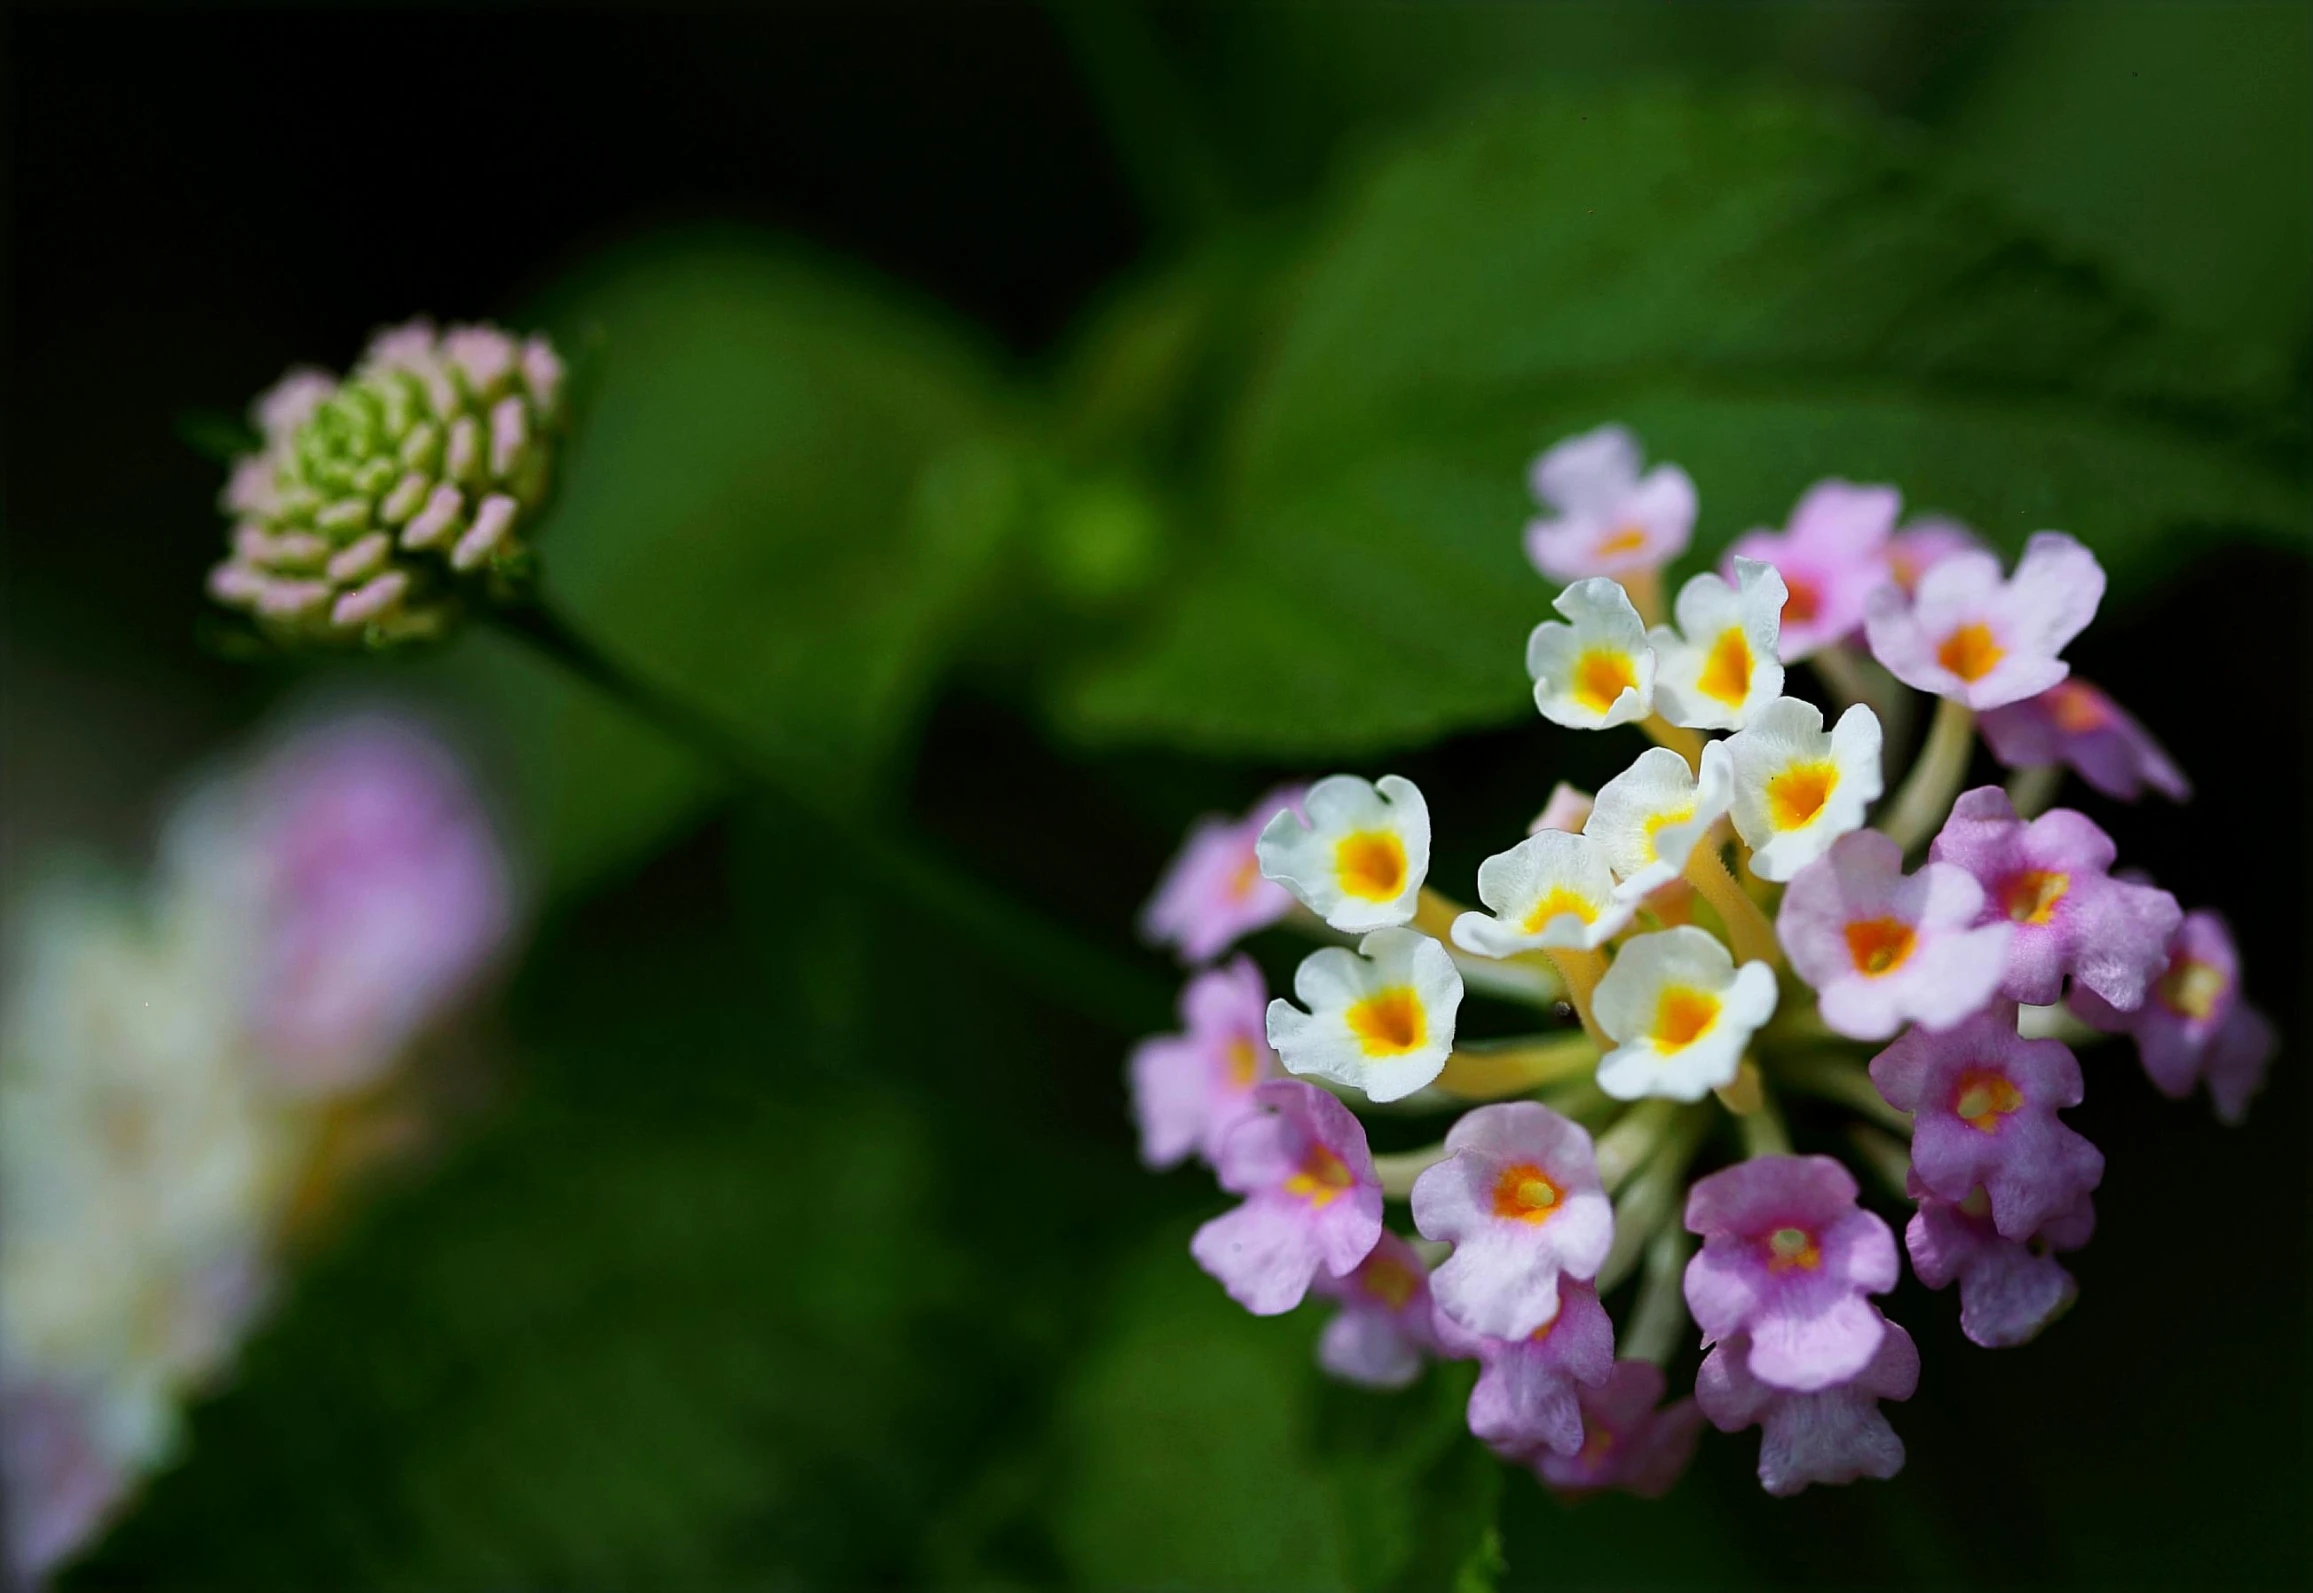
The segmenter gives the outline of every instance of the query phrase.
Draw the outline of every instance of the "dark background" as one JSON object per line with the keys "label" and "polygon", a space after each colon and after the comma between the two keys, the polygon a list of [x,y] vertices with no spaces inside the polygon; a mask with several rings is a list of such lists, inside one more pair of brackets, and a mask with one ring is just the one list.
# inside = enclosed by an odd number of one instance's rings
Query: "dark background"
{"label": "dark background", "polygon": [[[191,1453],[84,1573],[87,1586],[769,1586],[904,1583],[1361,1583],[1374,1563],[1414,1585],[1493,1474],[1466,1462],[1437,1379],[1388,1410],[1306,1374],[1311,1322],[1249,1323],[1188,1267],[1179,1241],[1217,1201],[1195,1174],[1148,1179],[1133,1165],[1117,1070],[1135,1028],[1162,1023],[1166,970],[1129,946],[1129,918],[1189,814],[1245,800],[1294,759],[1077,743],[1053,731],[1000,639],[974,648],[899,733],[888,807],[1146,972],[1119,1009],[1088,1016],[905,923],[776,830],[699,805],[667,837],[569,875],[541,855],[538,939],[496,1022],[508,1086],[424,1183],[388,1195],[324,1256],[195,1426]],[[701,221],[776,229],[898,281],[976,324],[990,367],[1025,385],[1067,368],[1079,329],[1115,292],[1225,230],[1288,232],[1363,148],[1503,82],[1735,81],[1799,86],[1897,120],[2197,339],[2307,373],[2311,33],[2302,7],[1258,8],[1079,14],[981,5],[660,14],[542,11],[12,12],[8,45],[7,865],[13,875],[67,841],[134,858],[165,783],[270,705],[334,673],[222,662],[194,639],[220,472],[178,436],[189,413],[234,410],[293,360],[346,361],[372,325],[415,311],[521,320],[603,251]],[[1505,1584],[2297,1585],[2306,1569],[2306,1090],[2294,1043],[2243,1131],[2155,1098],[2121,1048],[2093,1054],[2079,1125],[2111,1159],[2075,1314],[2028,1349],[1986,1354],[1959,1339],[1953,1299],[1904,1286],[1890,1306],[1923,1345],[1921,1395],[1893,1414],[1913,1457],[1901,1480],[1772,1503],[1750,1480],[1754,1438],[1714,1438],[1672,1502],[1557,1506],[1520,1475],[1501,1478]],[[2158,730],[2201,787],[2191,808],[2091,806],[2130,859],[2235,923],[2251,982],[2288,1037],[2305,1034],[2306,568],[2299,551],[2209,538],[2211,551],[2113,603],[2074,657]],[[1440,809],[1441,877],[1461,877],[1555,779],[1607,754],[1517,725],[1396,757]],[[369,672],[448,705],[481,761],[536,798],[493,696],[451,660]]]}

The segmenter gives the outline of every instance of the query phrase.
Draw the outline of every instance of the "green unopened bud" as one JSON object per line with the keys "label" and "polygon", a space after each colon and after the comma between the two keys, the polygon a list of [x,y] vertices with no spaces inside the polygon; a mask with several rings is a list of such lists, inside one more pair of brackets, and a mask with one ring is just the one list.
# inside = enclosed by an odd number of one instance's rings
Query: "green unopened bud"
{"label": "green unopened bud", "polygon": [[501,596],[530,566],[522,535],[547,490],[553,441],[562,420],[563,365],[543,338],[519,339],[486,324],[437,330],[420,319],[378,335],[348,378],[304,368],[293,370],[251,407],[264,446],[237,462],[221,503],[235,519],[228,557],[209,574],[208,592],[282,644],[392,643],[440,635],[476,591]]}

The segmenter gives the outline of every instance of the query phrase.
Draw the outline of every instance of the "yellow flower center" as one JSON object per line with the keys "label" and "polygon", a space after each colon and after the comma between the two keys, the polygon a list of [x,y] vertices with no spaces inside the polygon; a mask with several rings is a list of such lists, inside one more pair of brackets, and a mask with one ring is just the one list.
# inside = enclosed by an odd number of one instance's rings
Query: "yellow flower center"
{"label": "yellow flower center", "polygon": [[1312,1144],[1295,1172],[1286,1179],[1283,1187],[1288,1194],[1307,1200],[1313,1207],[1321,1210],[1353,1185],[1354,1179],[1347,1165],[1323,1145]]}
{"label": "yellow flower center", "polygon": [[1401,1055],[1418,1048],[1426,1041],[1426,1017],[1420,998],[1409,986],[1384,989],[1351,1005],[1345,1017],[1349,1027],[1358,1037],[1367,1056]]}
{"label": "yellow flower center", "polygon": [[1566,915],[1572,915],[1585,925],[1594,922],[1598,915],[1597,906],[1588,899],[1560,886],[1555,886],[1528,912],[1522,924],[1526,934],[1539,934],[1553,919]]}
{"label": "yellow flower center", "polygon": [[1604,714],[1612,708],[1625,690],[1636,687],[1636,672],[1630,656],[1618,651],[1599,649],[1584,653],[1577,661],[1573,671],[1572,694],[1578,702],[1595,713]]}
{"label": "yellow flower center", "polygon": [[1250,1087],[1258,1071],[1259,1059],[1254,1045],[1249,1039],[1239,1036],[1229,1041],[1226,1047],[1227,1075],[1232,1086],[1240,1090]]}
{"label": "yellow flower center", "polygon": [[2173,963],[2158,984],[2157,993],[2163,1004],[2182,1017],[2204,1022],[2210,1018],[2228,986],[2226,975],[2212,963],[2185,957]]}
{"label": "yellow flower center", "polygon": [[1402,893],[1407,873],[1404,845],[1394,832],[1383,830],[1354,832],[1337,843],[1335,866],[1340,887],[1345,894],[1369,901],[1390,901]]}
{"label": "yellow flower center", "polygon": [[2058,728],[2068,734],[2084,734],[2103,728],[2109,721],[2109,713],[2101,695],[2093,688],[2077,682],[2067,681],[2050,688],[2046,696],[2051,714]]}
{"label": "yellow flower center", "polygon": [[1596,556],[1612,556],[1640,551],[1647,545],[1647,535],[1643,527],[1627,524],[1615,529],[1596,544],[1595,551]]}
{"label": "yellow flower center", "polygon": [[1753,657],[1747,638],[1740,627],[1731,627],[1722,633],[1707,654],[1697,681],[1697,691],[1730,708],[1740,707],[1749,695],[1753,670]]}
{"label": "yellow flower center", "polygon": [[1912,927],[1890,916],[1868,920],[1850,921],[1843,930],[1855,969],[1868,977],[1880,977],[1901,966],[1911,954],[1916,943],[1916,935]]}
{"label": "yellow flower center", "polygon": [[1657,839],[1661,830],[1667,827],[1688,823],[1694,818],[1694,807],[1691,803],[1683,808],[1649,814],[1642,822],[1642,832],[1646,843],[1648,859],[1653,860],[1659,856]]}
{"label": "yellow flower center", "polygon": [[1953,1109],[1956,1115],[1979,1131],[1988,1134],[1995,1131],[2004,1117],[2018,1110],[2025,1103],[2021,1091],[2003,1074],[1991,1068],[1968,1069],[1961,1076],[1956,1087]]}
{"label": "yellow flower center", "polygon": [[1778,831],[1796,830],[1812,822],[1822,810],[1839,783],[1839,770],[1828,760],[1793,765],[1767,780],[1766,795],[1770,819]]}
{"label": "yellow flower center", "polygon": [[1674,986],[1664,989],[1658,999],[1652,1035],[1656,1048],[1663,1052],[1676,1052],[1692,1044],[1710,1028],[1719,1014],[1721,1003],[1716,995],[1690,987]]}
{"label": "yellow flower center", "polygon": [[1792,1227],[1775,1229],[1769,1236],[1767,1244],[1769,1264],[1772,1271],[1813,1270],[1821,1265],[1821,1252],[1813,1235],[1803,1229]]}
{"label": "yellow flower center", "polygon": [[1492,1204],[1495,1216],[1537,1225],[1545,1222],[1559,1210],[1563,1195],[1562,1189],[1535,1164],[1521,1163],[1504,1168],[1495,1179]]}
{"label": "yellow flower center", "polygon": [[2045,925],[2051,921],[2055,908],[2069,892],[2069,875],[2062,872],[2027,870],[2008,880],[2002,888],[2001,900],[2008,917],[2015,922],[2036,925]]}
{"label": "yellow flower center", "polygon": [[1231,876],[1228,889],[1232,899],[1241,900],[1251,892],[1262,878],[1257,853],[1249,846]]}
{"label": "yellow flower center", "polygon": [[1998,643],[1987,626],[1981,622],[1972,622],[1954,629],[1939,646],[1936,657],[1942,666],[1963,681],[1973,683],[1989,673],[2006,655],[2007,650]]}
{"label": "yellow flower center", "polygon": [[1375,1254],[1362,1266],[1361,1275],[1365,1287],[1369,1293],[1393,1311],[1402,1311],[1418,1289],[1420,1280],[1413,1272],[1394,1257]]}

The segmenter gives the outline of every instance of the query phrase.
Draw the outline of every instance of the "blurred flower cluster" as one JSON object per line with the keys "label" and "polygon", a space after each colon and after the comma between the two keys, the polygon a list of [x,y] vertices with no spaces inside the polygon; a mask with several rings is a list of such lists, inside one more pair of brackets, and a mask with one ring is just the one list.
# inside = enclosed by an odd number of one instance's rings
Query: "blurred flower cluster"
{"label": "blurred flower cluster", "polygon": [[0,1441],[13,1572],[29,1585],[91,1535],[143,1475],[171,1455],[183,1400],[214,1381],[275,1290],[280,1263],[363,1171],[412,1145],[424,1128],[423,1099],[407,1076],[415,1045],[486,976],[508,942],[515,901],[508,861],[465,771],[436,737],[407,717],[370,711],[305,722],[192,791],[167,817],[153,874],[136,885],[81,873],[55,875],[14,905],[5,1025],[0,1031]]}
{"label": "blurred flower cluster", "polygon": [[[2240,1119],[2275,1047],[2271,1027],[2241,998],[2238,961],[2223,922],[2116,868],[2114,843],[2083,813],[2045,807],[2066,768],[2109,797],[2187,796],[2185,780],[2143,729],[2062,660],[2105,589],[2098,562],[2068,535],[2036,534],[2011,573],[1962,526],[1900,519],[1896,490],[1827,480],[1805,493],[1785,529],[1753,531],[1663,607],[1662,569],[1688,547],[1697,493],[1675,465],[1643,470],[1636,439],[1614,426],[1565,441],[1536,461],[1529,557],[1564,588],[1525,660],[1540,714],[1570,729],[1638,728],[1656,743],[1592,796],[1560,785],[1525,837],[1479,866],[1474,910],[1429,887],[1430,807],[1410,780],[1336,775],[1196,829],[1153,900],[1143,928],[1197,966],[1274,923],[1324,939],[1277,1000],[1247,956],[1193,974],[1181,998],[1183,1032],[1145,1041],[1129,1067],[1145,1161],[1159,1167],[1199,1156],[1242,1203],[1196,1233],[1194,1258],[1253,1313],[1283,1313],[1314,1290],[1339,1303],[1319,1346],[1327,1370],[1371,1387],[1403,1387],[1434,1357],[1476,1360],[1471,1431],[1556,1490],[1662,1493],[1685,1467],[1702,1426],[1762,1429],[1758,1476],[1771,1494],[1895,1473],[1904,1447],[1879,1406],[1913,1394],[1920,1364],[1912,1338],[1873,1302],[1898,1282],[1899,1243],[1848,1164],[1911,1208],[1902,1241],[1923,1284],[1958,1287],[1961,1329],[1987,1348],[2026,1342],[2072,1303],[2076,1286],[2056,1256],[2089,1240],[2105,1157],[2059,1116],[2084,1098],[2074,1045],[2130,1033],[2154,1086],[2175,1097],[2205,1085],[2226,1122]],[[1377,1156],[1351,1103],[1394,1114],[1461,1112],[1438,1144]],[[1545,1027],[1516,1039],[1457,1039],[1464,999],[1475,994],[1539,1009]],[[1882,754],[1914,721],[1906,686],[1935,700],[1904,781],[1887,791]],[[1662,1404],[1689,1320],[1701,1331],[1693,1399]],[[1804,659],[1839,713],[1785,692],[1787,667]],[[1979,732],[2010,780],[1964,791]],[[1800,1130],[1841,1154],[1799,1154],[1784,1108],[1804,1099]],[[1411,1236],[1384,1225],[1392,1200],[1410,1203]]]}

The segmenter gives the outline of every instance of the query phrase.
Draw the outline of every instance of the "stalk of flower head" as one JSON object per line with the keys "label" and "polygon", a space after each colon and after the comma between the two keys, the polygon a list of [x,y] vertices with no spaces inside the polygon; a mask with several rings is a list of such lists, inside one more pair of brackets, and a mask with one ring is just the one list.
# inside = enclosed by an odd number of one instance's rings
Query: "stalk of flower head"
{"label": "stalk of flower head", "polygon": [[472,788],[449,751],[412,721],[373,712],[307,724],[201,785],[170,814],[154,873],[141,891],[64,877],[20,904],[0,1064],[0,1445],[13,1572],[30,1586],[92,1535],[179,1440],[181,1404],[227,1371],[237,1342],[277,1291],[280,1267],[345,1200],[359,1178],[424,1131],[426,1103],[408,1075],[420,1044],[492,968],[513,928],[510,869]]}
{"label": "stalk of flower head", "polygon": [[480,325],[437,330],[421,319],[378,334],[347,378],[301,366],[256,401],[251,414],[264,446],[237,463],[221,503],[236,519],[228,556],[210,575],[210,596],[249,617],[261,635],[281,647],[390,646],[443,639],[469,614],[488,621],[680,743],[788,825],[808,829],[884,887],[907,897],[1066,1005],[1128,1026],[1143,1022],[1162,1000],[1143,975],[929,850],[790,779],[740,732],[610,657],[545,599],[526,534],[539,517],[565,416],[563,366],[548,342]]}
{"label": "stalk of flower head", "polygon": [[[1699,1425],[1761,1429],[1760,1481],[1773,1494],[1895,1473],[1904,1448],[1882,1407],[1917,1387],[1918,1348],[1873,1302],[1897,1282],[1899,1245],[1841,1157],[1913,1207],[1902,1244],[1923,1283],[1959,1287],[1962,1331],[1987,1348],[2024,1343],[2071,1304],[2077,1290],[2053,1254],[2087,1242],[2106,1159],[2058,1115],[2083,1098],[2072,1042],[2130,1032],[2158,1089],[2180,1097],[2205,1081],[2224,1120],[2238,1121],[2275,1047],[2271,1027],[2240,999],[2238,961],[2221,920],[2114,872],[2113,844],[2083,813],[2045,806],[2067,770],[2109,796],[2186,795],[2183,778],[2132,718],[2070,674],[2062,650],[2096,613],[2104,578],[2089,552],[2059,532],[2034,535],[2012,575],[1964,529],[1936,520],[1899,528],[1896,490],[1831,481],[1808,490],[1787,527],[1738,539],[1725,569],[1686,580],[1662,621],[1663,568],[1687,547],[1696,492],[1674,465],[1643,472],[1635,438],[1611,426],[1561,443],[1537,460],[1528,553],[1564,589],[1525,651],[1537,710],[1570,730],[1638,729],[1655,742],[1590,798],[1561,785],[1530,833],[1480,865],[1474,909],[1447,914],[1429,883],[1429,804],[1409,780],[1335,775],[1199,826],[1153,900],[1143,928],[1197,966],[1270,925],[1343,937],[1303,958],[1289,999],[1269,999],[1249,957],[1190,980],[1187,1034],[1144,1043],[1131,1082],[1151,1166],[1200,1154],[1247,1203],[1199,1232],[1195,1259],[1256,1311],[1290,1310],[1311,1289],[1343,1303],[1320,1358],[1329,1371],[1380,1388],[1410,1384],[1424,1358],[1475,1358],[1483,1369],[1468,1412],[1474,1435],[1560,1491],[1663,1492],[1691,1453]],[[1878,699],[1908,687],[1937,699],[1917,762],[1887,796]],[[1522,1002],[1547,1026],[1516,1042],[1458,1041],[1461,1007],[1471,999]],[[1428,1149],[1373,1156],[1357,1113],[1430,1112],[1448,1126]],[[1979,734],[2028,799],[1966,784]],[[1691,1400],[1659,1408],[1681,1341],[1705,1352]],[[1787,693],[1786,664],[1814,659],[1840,713]],[[1547,960],[1559,978],[1546,986],[1491,974]],[[1199,1018],[1225,980],[1232,1023]],[[1400,1201],[1427,1253],[1387,1224]]]}

